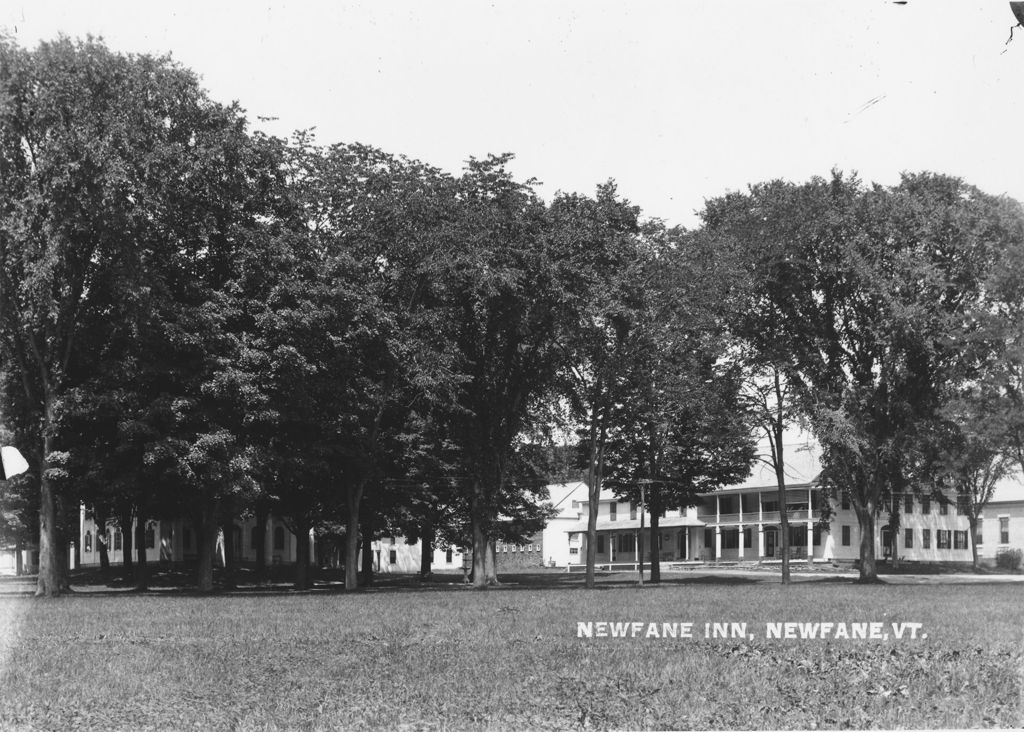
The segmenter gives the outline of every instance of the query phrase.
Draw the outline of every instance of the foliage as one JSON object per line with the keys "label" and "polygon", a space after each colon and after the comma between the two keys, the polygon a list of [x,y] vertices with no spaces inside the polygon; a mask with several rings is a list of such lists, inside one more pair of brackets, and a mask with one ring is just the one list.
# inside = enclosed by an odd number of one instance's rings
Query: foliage
{"label": "foliage", "polygon": [[[753,339],[757,350],[782,366],[822,447],[823,481],[851,497],[864,537],[874,537],[874,519],[885,496],[913,489],[917,444],[950,388],[982,373],[993,343],[976,327],[987,310],[987,280],[1005,251],[1020,245],[1023,219],[1019,207],[983,193],[957,179],[929,174],[905,175],[896,188],[866,187],[855,177],[835,172],[830,180],[816,179],[799,186],[778,181],[754,186],[748,194],[733,194],[709,202],[703,215],[707,232],[719,238],[723,252],[746,263],[751,275],[742,310],[743,332]],[[875,577],[873,541],[861,544],[861,570],[866,581]]]}
{"label": "foliage", "polygon": [[998,568],[1016,571],[1021,568],[1022,559],[1024,559],[1024,551],[1014,548],[998,553],[996,557],[996,564]]}

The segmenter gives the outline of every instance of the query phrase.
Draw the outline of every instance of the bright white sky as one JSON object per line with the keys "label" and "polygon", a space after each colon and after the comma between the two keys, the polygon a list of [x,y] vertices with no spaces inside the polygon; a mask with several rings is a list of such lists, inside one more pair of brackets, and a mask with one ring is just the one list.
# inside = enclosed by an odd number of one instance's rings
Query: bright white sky
{"label": "bright white sky", "polygon": [[1024,198],[1024,27],[1006,44],[1014,20],[1007,2],[775,2],[595,2],[483,2],[132,2],[0,0],[0,23],[27,47],[62,32],[72,36],[101,35],[117,51],[168,53],[200,74],[213,99],[238,100],[250,115],[280,118],[267,131],[281,134],[315,125],[321,142],[362,141],[457,172],[467,157],[508,151],[516,153],[515,174],[540,179],[546,199],[559,190],[592,193],[596,184],[609,178],[648,215],[691,227],[704,199],[772,177],[801,181],[839,167],[884,184],[896,183],[900,171],[930,170],[959,175],[986,191]]}

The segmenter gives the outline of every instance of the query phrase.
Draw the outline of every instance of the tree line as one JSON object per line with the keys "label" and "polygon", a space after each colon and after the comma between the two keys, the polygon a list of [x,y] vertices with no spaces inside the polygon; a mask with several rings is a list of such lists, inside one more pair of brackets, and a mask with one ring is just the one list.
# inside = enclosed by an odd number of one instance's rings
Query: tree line
{"label": "tree line", "polygon": [[[61,38],[28,51],[0,38],[0,329],[4,428],[34,469],[0,486],[0,532],[12,541],[39,545],[38,594],[59,594],[66,585],[66,551],[84,502],[98,522],[123,527],[126,571],[144,587],[146,521],[186,517],[197,536],[197,587],[212,590],[215,537],[240,515],[281,516],[300,539],[312,530],[338,544],[345,558],[346,589],[360,582],[355,556],[383,531],[422,539],[427,546],[470,546],[475,585],[496,582],[494,541],[522,542],[545,522],[544,484],[575,469],[590,483],[587,584],[593,584],[596,508],[602,483],[634,502],[644,488],[655,534],[661,510],[695,504],[701,493],[744,479],[755,459],[758,428],[772,437],[781,493],[784,489],[783,426],[800,421],[821,442],[824,486],[851,499],[865,537],[885,510],[898,526],[894,496],[909,492],[970,496],[972,527],[996,480],[1024,459],[1022,312],[1024,277],[1024,212],[1016,200],[984,194],[955,177],[907,173],[896,187],[871,186],[838,171],[802,184],[774,181],[707,201],[694,231],[646,217],[608,182],[589,195],[557,193],[549,203],[509,172],[510,154],[471,158],[458,175],[363,144],[320,144],[308,130],[283,139],[251,131],[240,107],[210,100],[193,73],[167,58],[116,54],[99,41]],[[875,578],[873,540],[861,543],[861,578]],[[300,541],[295,584],[309,585],[308,542]],[[576,434],[568,458],[556,435]]]}

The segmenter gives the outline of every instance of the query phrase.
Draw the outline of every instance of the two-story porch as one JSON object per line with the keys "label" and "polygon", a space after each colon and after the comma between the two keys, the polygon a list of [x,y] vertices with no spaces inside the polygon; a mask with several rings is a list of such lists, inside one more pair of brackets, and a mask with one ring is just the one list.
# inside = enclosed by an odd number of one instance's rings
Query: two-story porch
{"label": "two-story porch", "polygon": [[[638,546],[642,547],[643,560],[648,563],[652,556],[650,536],[650,517],[645,515],[642,535],[640,518],[617,520],[599,520],[597,524],[596,549],[596,563],[601,564],[634,564],[638,562]],[[659,521],[657,554],[661,561],[692,561],[698,558],[703,539],[705,524],[691,515],[661,517]],[[582,523],[568,529],[571,556],[574,564],[586,563],[587,541],[586,524]]]}
{"label": "two-story porch", "polygon": [[[781,560],[782,534],[780,503],[777,488],[759,488],[743,490],[724,490],[706,497],[697,510],[697,517],[707,525],[704,533],[701,558],[710,561],[762,561]],[[807,484],[787,489],[785,499],[791,558],[826,561],[833,558],[831,538],[828,531],[822,532],[817,523],[821,497],[820,489],[814,485]]]}

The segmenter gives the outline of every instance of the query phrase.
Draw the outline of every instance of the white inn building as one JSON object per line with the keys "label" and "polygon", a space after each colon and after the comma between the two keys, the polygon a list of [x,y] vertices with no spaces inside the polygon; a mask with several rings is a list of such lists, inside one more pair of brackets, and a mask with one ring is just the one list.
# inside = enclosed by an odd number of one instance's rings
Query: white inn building
{"label": "white inn building", "polygon": [[[664,564],[763,562],[781,561],[781,528],[778,489],[774,469],[758,462],[745,482],[709,493],[696,507],[667,511],[660,517],[657,553]],[[853,562],[859,558],[860,530],[856,515],[846,498],[832,499],[831,520],[826,528],[820,524],[825,495],[817,480],[820,470],[815,449],[805,442],[785,446],[790,559],[814,562]],[[909,494],[898,497],[900,518],[897,560],[913,562],[971,562],[968,520],[952,495],[947,502]],[[985,506],[979,528],[978,556],[991,565],[999,553],[1024,546],[1024,484],[1018,475],[999,484],[992,500]],[[620,500],[609,490],[601,491],[597,527],[597,564],[609,567],[636,566],[641,520],[637,506]],[[586,557],[587,505],[585,488],[582,499],[572,503],[579,520],[566,527],[570,571],[583,567]],[[875,554],[880,561],[890,558],[889,512],[884,507],[876,521]],[[650,562],[650,515],[644,514],[643,561]]]}

